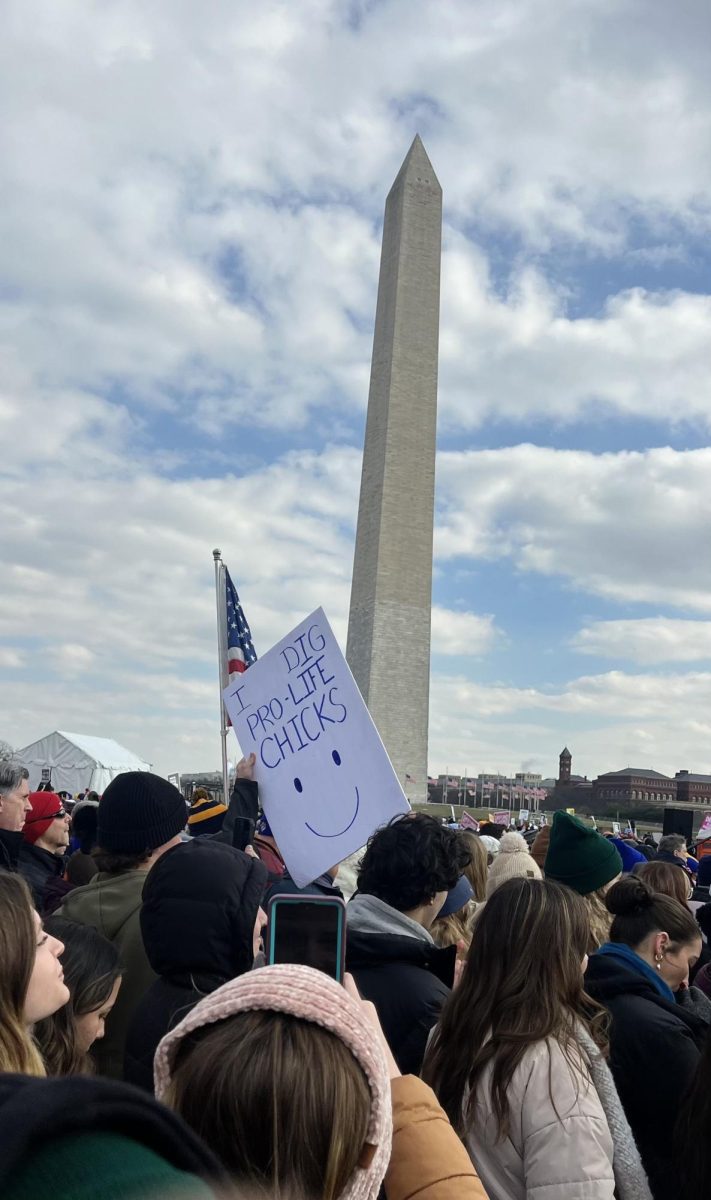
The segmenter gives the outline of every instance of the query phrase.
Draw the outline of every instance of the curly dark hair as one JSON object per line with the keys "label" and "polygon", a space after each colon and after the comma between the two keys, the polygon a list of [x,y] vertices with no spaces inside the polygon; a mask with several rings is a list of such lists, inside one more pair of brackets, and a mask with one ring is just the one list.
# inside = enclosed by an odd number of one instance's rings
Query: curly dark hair
{"label": "curly dark hair", "polygon": [[436,893],[451,890],[471,860],[471,852],[455,832],[444,827],[433,817],[421,812],[404,817],[397,817],[370,837],[360,867],[357,883],[360,893],[373,895],[399,911],[407,912],[429,902]]}

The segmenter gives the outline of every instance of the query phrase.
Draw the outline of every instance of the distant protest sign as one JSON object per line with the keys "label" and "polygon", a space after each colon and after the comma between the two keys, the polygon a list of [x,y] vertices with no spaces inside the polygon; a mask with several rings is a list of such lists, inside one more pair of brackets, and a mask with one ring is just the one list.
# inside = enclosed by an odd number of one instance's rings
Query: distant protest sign
{"label": "distant protest sign", "polygon": [[497,810],[490,814],[490,819],[493,823],[501,825],[508,825],[510,821],[510,810]]}
{"label": "distant protest sign", "polygon": [[479,822],[468,813],[469,812],[464,811],[460,818],[459,824],[461,829],[470,830],[477,832],[479,831]]}
{"label": "distant protest sign", "polygon": [[706,813],[700,827],[697,835],[700,840],[705,840],[711,837],[711,813]]}
{"label": "distant protest sign", "polygon": [[522,808],[519,812],[518,816],[521,821],[528,821],[530,814],[530,810]]}
{"label": "distant protest sign", "polygon": [[365,844],[374,830],[410,807],[369,713],[322,609],[318,609],[226,688],[222,694],[243,755],[256,754],[254,776],[259,786],[260,800],[290,874],[298,886],[304,886]]}

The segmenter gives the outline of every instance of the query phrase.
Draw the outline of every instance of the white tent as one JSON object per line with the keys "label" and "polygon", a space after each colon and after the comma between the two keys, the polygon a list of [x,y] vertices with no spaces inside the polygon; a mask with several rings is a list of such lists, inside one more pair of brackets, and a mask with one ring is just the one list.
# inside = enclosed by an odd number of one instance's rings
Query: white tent
{"label": "white tent", "polygon": [[12,756],[29,770],[30,789],[36,791],[48,772],[53,791],[65,790],[73,794],[87,789],[102,794],[111,780],[121,773],[129,771],[149,771],[151,766],[111,739],[56,731],[18,751]]}

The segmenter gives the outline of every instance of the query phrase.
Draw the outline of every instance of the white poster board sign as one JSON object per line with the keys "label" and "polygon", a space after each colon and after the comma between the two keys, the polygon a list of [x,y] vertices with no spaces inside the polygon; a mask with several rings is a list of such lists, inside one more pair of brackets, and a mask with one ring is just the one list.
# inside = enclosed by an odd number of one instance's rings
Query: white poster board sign
{"label": "white poster board sign", "polygon": [[224,690],[224,700],[243,755],[257,754],[254,774],[263,807],[290,874],[298,886],[302,887],[364,845],[371,834],[394,816],[411,810],[377,731],[322,609],[318,609]]}
{"label": "white poster board sign", "polygon": [[519,812],[518,816],[520,820],[524,822],[528,821],[530,814],[530,810],[521,808]]}

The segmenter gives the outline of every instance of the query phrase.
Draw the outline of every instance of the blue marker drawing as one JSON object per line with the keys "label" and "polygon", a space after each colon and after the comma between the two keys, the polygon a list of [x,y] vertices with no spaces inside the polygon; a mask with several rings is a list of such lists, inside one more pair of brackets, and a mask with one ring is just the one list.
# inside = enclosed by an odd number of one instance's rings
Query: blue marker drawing
{"label": "blue marker drawing", "polygon": [[352,826],[356,820],[359,810],[359,791],[357,786],[355,787],[356,799],[356,803],[355,810],[351,819],[347,825],[339,832],[328,834],[320,832],[311,826],[308,822],[304,822],[305,826],[315,835],[322,838],[334,838],[339,837],[346,833]]}

